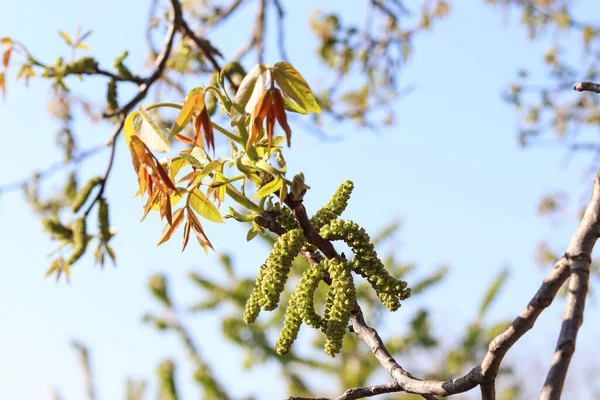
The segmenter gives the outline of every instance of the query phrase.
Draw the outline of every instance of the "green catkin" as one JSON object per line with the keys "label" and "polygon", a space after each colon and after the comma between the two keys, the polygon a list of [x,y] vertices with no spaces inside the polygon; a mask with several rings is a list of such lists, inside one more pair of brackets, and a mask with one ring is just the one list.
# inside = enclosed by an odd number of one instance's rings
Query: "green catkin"
{"label": "green catkin", "polygon": [[81,217],[74,221],[72,225],[73,236],[72,245],[72,251],[66,262],[69,265],[71,265],[77,261],[85,252],[88,242],[86,226],[86,221],[84,217]]}
{"label": "green catkin", "polygon": [[268,211],[278,223],[288,231],[298,228],[298,224],[294,216],[289,208],[282,206],[279,202],[272,207]]}
{"label": "green catkin", "polygon": [[87,181],[87,182],[80,190],[77,194],[71,205],[72,211],[75,213],[79,211],[81,207],[85,204],[90,195],[92,190],[101,182],[101,177],[94,177]]}
{"label": "green catkin", "polygon": [[343,339],[356,299],[356,292],[348,262],[339,258],[335,258],[327,261],[327,268],[332,281],[328,295],[328,302],[326,302],[325,327],[326,342],[325,343],[325,351],[329,356],[334,357],[341,350]]}
{"label": "green catkin", "polygon": [[344,240],[352,249],[355,255],[349,264],[352,270],[358,274],[366,278],[378,295],[385,307],[392,311],[397,310],[400,306],[400,301],[410,297],[410,290],[407,286],[406,282],[393,278],[385,269],[384,265],[378,257],[370,238],[366,231],[355,223],[351,221],[335,220],[321,228],[320,235],[329,240]]}
{"label": "green catkin", "polygon": [[174,377],[175,369],[175,365],[173,361],[168,359],[164,361],[158,366],[157,371],[158,378],[159,400],[178,400],[179,398],[176,386]]}
{"label": "green catkin", "polygon": [[298,311],[302,320],[309,326],[316,329],[320,329],[323,325],[323,320],[321,316],[316,313],[314,305],[314,294],[324,274],[324,262],[322,262],[306,270],[305,270],[301,279],[296,288],[298,295]]}
{"label": "green catkin", "polygon": [[327,204],[319,209],[311,219],[311,222],[315,230],[319,231],[321,227],[329,223],[339,217],[348,205],[348,201],[355,185],[350,181],[345,181],[344,183],[340,184]]}
{"label": "green catkin", "polygon": [[101,243],[107,243],[111,237],[109,219],[109,210],[108,205],[105,198],[101,197],[98,202],[98,229],[99,231],[98,236]]}
{"label": "green catkin", "polygon": [[121,55],[114,60],[114,66],[117,72],[120,77],[125,79],[129,79],[133,78],[133,76],[129,69],[123,64],[124,59],[128,56],[128,52],[124,51]]}
{"label": "green catkin", "polygon": [[[213,94],[209,93],[208,94],[206,98],[206,107],[207,111],[210,116],[213,116],[217,109],[217,102],[216,98]],[[218,84],[219,74],[220,73],[216,72],[211,74],[209,84],[211,86],[215,86],[215,88]]]}
{"label": "green catkin", "polygon": [[294,259],[299,252],[305,242],[305,238],[301,229],[294,229],[280,236],[274,246],[265,263],[266,267],[265,273],[261,285],[261,295],[258,300],[262,309],[269,311],[274,310],[277,306],[286,282]]}
{"label": "green catkin", "polygon": [[111,111],[118,109],[118,102],[117,98],[118,94],[117,89],[117,85],[116,80],[112,79],[108,81],[107,86],[107,101],[108,109]]}
{"label": "green catkin", "polygon": [[254,323],[256,320],[261,310],[260,305],[260,298],[262,294],[262,283],[267,267],[264,263],[259,270],[255,283],[255,285],[248,299],[246,304],[243,318],[246,324]]}
{"label": "green catkin", "polygon": [[283,327],[281,331],[278,339],[275,345],[277,353],[280,355],[284,355],[289,352],[294,341],[296,340],[302,321],[299,310],[298,297],[297,287],[291,297],[285,314]]}
{"label": "green catkin", "polygon": [[72,74],[81,74],[87,72],[95,72],[98,67],[98,62],[94,58],[90,57],[84,57],[70,63],[66,65],[64,71],[65,75]]}
{"label": "green catkin", "polygon": [[73,236],[73,230],[65,226],[57,219],[43,218],[42,223],[44,230],[51,233],[52,237],[63,240],[70,240]]}

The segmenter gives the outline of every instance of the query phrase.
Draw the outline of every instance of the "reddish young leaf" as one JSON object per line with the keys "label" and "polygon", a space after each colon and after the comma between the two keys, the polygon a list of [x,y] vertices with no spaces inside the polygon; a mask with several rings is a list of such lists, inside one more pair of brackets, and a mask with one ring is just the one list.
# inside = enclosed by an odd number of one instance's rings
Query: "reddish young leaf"
{"label": "reddish young leaf", "polygon": [[193,145],[194,143],[194,141],[187,137],[180,134],[175,134],[174,137],[184,143],[188,145]]}
{"label": "reddish young leaf", "polygon": [[[184,251],[188,243],[189,239],[189,235],[191,226],[189,221],[185,223],[183,234],[183,239],[182,252]],[[188,209],[188,217],[190,213],[190,212]]]}
{"label": "reddish young leaf", "polygon": [[208,113],[206,107],[204,107],[201,112],[199,117],[202,128],[204,132],[204,137],[206,141],[207,148],[209,149],[212,147],[214,154],[215,149],[214,138],[214,134],[212,124]]}
{"label": "reddish young leaf", "polygon": [[[273,111],[277,120],[279,124],[284,130],[286,132],[287,144],[289,148],[291,144],[291,129],[288,124],[287,119],[287,115],[285,109],[285,100],[283,95],[279,89],[274,90],[273,103]],[[269,150],[271,146],[269,143]]]}
{"label": "reddish young leaf", "polygon": [[173,213],[172,218],[172,222],[166,225],[163,231],[160,239],[156,246],[158,246],[170,239],[176,230],[183,221],[184,219],[184,209],[180,208]]}
{"label": "reddish young leaf", "polygon": [[214,250],[208,238],[204,232],[202,226],[200,222],[193,212],[189,209],[188,215],[191,226],[200,244],[206,252],[208,247]]}

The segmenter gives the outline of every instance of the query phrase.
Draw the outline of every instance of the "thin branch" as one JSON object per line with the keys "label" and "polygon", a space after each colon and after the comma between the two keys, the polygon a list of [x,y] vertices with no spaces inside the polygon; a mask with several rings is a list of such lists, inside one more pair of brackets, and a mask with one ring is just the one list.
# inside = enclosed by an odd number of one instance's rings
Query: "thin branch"
{"label": "thin branch", "polygon": [[586,91],[590,91],[596,93],[600,93],[600,84],[595,83],[588,81],[584,81],[573,84],[573,89],[580,92]]}
{"label": "thin branch", "polygon": [[125,77],[120,76],[109,71],[97,67],[92,70],[88,70],[78,73],[80,75],[100,75],[108,77],[116,81],[121,82],[132,82],[140,85],[144,83],[146,80],[137,76]]}
{"label": "thin branch", "polygon": [[481,396],[482,400],[496,400],[495,381],[494,379],[492,382],[488,383],[489,382],[482,383],[480,384]]}
{"label": "thin branch", "polygon": [[257,54],[258,62],[263,64],[264,58],[264,44],[265,22],[265,18],[266,0],[260,0],[260,2],[256,17],[256,21],[253,32],[253,36],[255,43]]}
{"label": "thin branch", "polygon": [[278,45],[278,49],[282,60],[289,60],[286,49],[285,44],[285,11],[282,5],[280,0],[272,0],[277,10],[277,16],[278,42],[277,40]]}
{"label": "thin branch", "polygon": [[365,387],[359,387],[346,390],[343,394],[337,397],[324,397],[314,398],[290,396],[287,400],[354,400],[374,396],[382,394],[398,392],[402,391],[397,382],[393,381],[389,383]]}

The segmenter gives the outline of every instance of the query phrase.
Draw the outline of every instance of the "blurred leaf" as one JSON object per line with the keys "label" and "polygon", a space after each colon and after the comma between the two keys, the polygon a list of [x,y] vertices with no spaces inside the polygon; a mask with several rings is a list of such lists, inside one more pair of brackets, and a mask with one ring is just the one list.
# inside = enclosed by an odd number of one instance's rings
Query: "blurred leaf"
{"label": "blurred leaf", "polygon": [[501,288],[504,284],[508,278],[509,272],[507,268],[504,268],[494,279],[486,292],[479,311],[479,316],[482,317],[487,311],[489,307],[493,301],[498,295]]}

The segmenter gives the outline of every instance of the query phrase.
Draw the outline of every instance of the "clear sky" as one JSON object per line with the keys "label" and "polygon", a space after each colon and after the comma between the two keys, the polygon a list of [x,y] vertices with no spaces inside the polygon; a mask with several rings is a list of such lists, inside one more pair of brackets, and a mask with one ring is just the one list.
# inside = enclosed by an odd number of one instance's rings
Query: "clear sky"
{"label": "clear sky", "polygon": [[[430,307],[439,330],[443,326],[449,343],[460,334],[463,323],[473,317],[486,286],[501,267],[510,266],[511,278],[491,312],[495,320],[516,316],[534,294],[544,275],[533,263],[534,247],[541,238],[566,248],[574,225],[557,226],[540,219],[535,212],[541,195],[558,188],[572,194],[573,203],[589,196],[592,176],[583,174],[589,160],[581,156],[562,168],[563,149],[520,149],[517,139],[515,111],[501,100],[500,92],[522,66],[539,71],[545,43],[531,43],[512,18],[474,1],[455,1],[450,17],[416,40],[413,61],[402,71],[400,82],[417,88],[395,106],[398,124],[377,134],[347,126],[333,127],[333,133],[342,135],[342,141],[326,141],[295,127],[293,148],[286,155],[290,172],[303,171],[312,188],[306,202],[312,211],[325,202],[338,183],[351,178],[357,186],[345,216],[357,221],[372,233],[395,217],[404,221],[398,252],[404,260],[417,262],[419,274],[424,275],[446,262],[453,266],[447,281],[433,293],[419,299]],[[119,268],[93,268],[91,254],[76,265],[71,286],[43,278],[53,246],[19,193],[0,197],[0,379],[3,399],[48,399],[51,388],[59,388],[67,400],[84,398],[82,381],[70,340],[78,339],[90,346],[100,399],[121,398],[125,377],[153,379],[157,362],[167,355],[185,361],[178,342],[171,334],[161,335],[140,322],[142,314],[155,308],[145,287],[148,276],[155,272],[167,272],[178,301],[187,305],[201,296],[185,277],[189,270],[214,276],[215,255],[206,257],[200,248],[192,245],[181,255],[177,239],[158,248],[154,247],[163,226],[155,215],[140,224],[141,202],[134,197],[135,179],[127,152],[121,142],[108,189],[112,218],[119,232],[114,241]],[[28,45],[32,52],[48,62],[68,51],[56,31],[74,32],[77,26],[95,30],[88,42],[94,55],[107,65],[126,48],[130,53],[130,65],[140,67],[146,54],[144,36],[147,2],[106,0],[102,4],[68,0],[48,2],[7,2],[0,13],[0,36],[10,36]],[[8,98],[0,103],[2,154],[0,158],[0,184],[18,179],[60,157],[53,143],[57,126],[45,110],[49,94],[46,82],[33,80],[28,89],[12,80],[8,78]],[[536,379],[530,384],[540,389],[557,337],[564,302],[558,301],[541,317],[534,331],[510,351],[508,359],[519,361]],[[308,14],[323,1],[286,2],[290,22],[287,43],[291,61],[310,82],[319,82],[320,68],[313,55],[316,40],[308,31]],[[220,226],[204,224],[217,252],[232,251],[238,269],[251,276],[269,251],[266,247],[246,243],[244,228],[232,221]],[[195,338],[220,377],[239,367],[239,353],[219,340],[220,328],[214,317],[194,317],[186,319],[194,332],[204,332]],[[597,306],[591,301],[573,362],[575,369],[597,364],[590,354],[600,336]],[[224,54],[230,54],[245,40],[254,6],[247,6],[228,29],[211,37]],[[282,398],[285,394],[277,384],[264,388],[261,379],[272,379],[268,367],[244,373],[233,393],[253,392],[261,398]],[[104,142],[112,127],[107,123],[85,124],[76,125],[84,146]],[[89,176],[103,170],[108,154],[104,152],[85,164],[83,174]],[[346,17],[363,20],[362,7],[347,7],[345,1],[331,1],[329,6],[344,9]],[[417,306],[407,301],[393,323],[400,327]],[[89,97],[102,97],[103,81],[90,82]],[[268,63],[278,62],[273,41],[268,45]],[[183,361],[178,380],[187,385],[189,370]],[[184,398],[197,398],[196,387],[183,386]]]}

